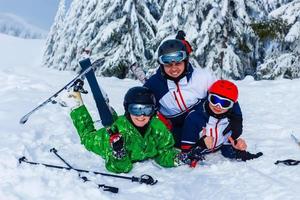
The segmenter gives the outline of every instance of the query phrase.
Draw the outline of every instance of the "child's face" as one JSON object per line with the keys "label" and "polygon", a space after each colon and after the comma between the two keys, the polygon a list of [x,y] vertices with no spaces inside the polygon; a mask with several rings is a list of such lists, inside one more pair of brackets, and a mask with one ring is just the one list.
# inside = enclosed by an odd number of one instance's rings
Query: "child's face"
{"label": "child's face", "polygon": [[220,106],[218,105],[220,104],[215,105],[215,106],[211,103],[209,103],[209,106],[210,108],[214,113],[219,115],[220,114],[226,113],[228,110],[229,109],[224,109]]}
{"label": "child's face", "polygon": [[150,116],[143,116],[145,115],[138,116],[130,114],[131,119],[135,126],[139,127],[143,127],[149,122],[150,118]]}

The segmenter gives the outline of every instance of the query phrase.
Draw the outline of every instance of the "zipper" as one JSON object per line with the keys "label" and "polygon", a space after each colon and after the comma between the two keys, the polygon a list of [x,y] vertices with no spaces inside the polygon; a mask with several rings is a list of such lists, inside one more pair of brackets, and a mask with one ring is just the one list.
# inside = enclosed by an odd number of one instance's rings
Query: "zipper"
{"label": "zipper", "polygon": [[173,91],[174,96],[177,104],[181,111],[186,111],[188,112],[189,110],[185,103],[184,99],[183,97],[178,83],[176,83],[177,91],[179,94],[180,99],[185,109],[185,110],[181,107],[180,103],[175,91]]}

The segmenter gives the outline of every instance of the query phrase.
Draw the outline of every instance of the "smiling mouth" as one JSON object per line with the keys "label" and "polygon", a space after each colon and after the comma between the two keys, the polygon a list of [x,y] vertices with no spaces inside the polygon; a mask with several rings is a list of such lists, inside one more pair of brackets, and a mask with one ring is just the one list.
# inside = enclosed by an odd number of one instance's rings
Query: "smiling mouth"
{"label": "smiling mouth", "polygon": [[179,72],[175,71],[177,72],[170,72],[171,75],[175,75],[175,76],[179,74]]}
{"label": "smiling mouth", "polygon": [[146,120],[144,119],[140,119],[136,118],[137,121],[142,122]]}

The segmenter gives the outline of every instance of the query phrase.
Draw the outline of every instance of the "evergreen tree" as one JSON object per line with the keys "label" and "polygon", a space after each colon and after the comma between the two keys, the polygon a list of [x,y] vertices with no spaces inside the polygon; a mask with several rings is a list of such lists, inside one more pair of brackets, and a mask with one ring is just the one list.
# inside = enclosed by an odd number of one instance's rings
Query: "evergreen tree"
{"label": "evergreen tree", "polygon": [[115,76],[123,78],[128,74],[128,66],[132,63],[136,61],[143,65],[149,60],[153,59],[153,51],[151,48],[151,40],[155,37],[156,31],[156,22],[155,18],[157,13],[156,8],[149,5],[157,5],[147,1],[123,0],[110,1],[108,0],[103,1],[91,0],[74,0],[68,13],[65,19],[64,28],[60,34],[60,38],[56,41],[57,47],[54,51],[52,66],[59,66],[59,69],[68,69],[75,70],[77,61],[80,59],[80,53],[82,49],[87,48],[92,51],[91,56],[92,60],[99,60],[101,61],[96,73],[107,76]]}
{"label": "evergreen tree", "polygon": [[66,13],[65,4],[65,0],[60,0],[59,6],[55,17],[53,25],[51,27],[46,43],[43,58],[43,65],[49,66],[53,65],[53,56],[57,48],[57,44],[56,41],[58,41],[60,36],[61,36],[64,23],[64,18]]}
{"label": "evergreen tree", "polygon": [[[299,53],[297,43],[299,37],[293,36],[300,29],[296,19],[299,13],[298,1],[284,0],[202,0],[117,0],[113,1],[105,0],[73,0],[70,9],[65,14],[64,0],[61,0],[54,24],[48,37],[44,58],[45,65],[63,70],[79,70],[77,64],[81,57],[82,49],[91,49],[91,59],[97,62],[97,75],[124,77],[131,77],[128,67],[132,62],[137,62],[147,71],[151,73],[158,67],[155,52],[162,41],[167,38],[174,38],[178,30],[184,30],[187,35],[186,39],[190,42],[194,50],[190,59],[194,66],[209,68],[219,77],[225,78],[242,79],[247,75],[253,75],[256,79],[267,78],[273,78],[277,76],[292,77],[297,77],[298,69],[296,65]],[[285,63],[290,62],[290,68],[284,71],[279,62]],[[291,20],[286,23],[286,19]]]}
{"label": "evergreen tree", "polygon": [[274,26],[270,25],[272,31],[269,31],[269,36],[271,32],[273,35],[273,42],[271,46],[266,48],[268,50],[265,57],[264,62],[259,66],[257,70],[256,79],[274,79],[278,77],[289,78],[300,78],[300,12],[300,1],[293,1],[274,10],[269,14],[269,17],[275,20]]}

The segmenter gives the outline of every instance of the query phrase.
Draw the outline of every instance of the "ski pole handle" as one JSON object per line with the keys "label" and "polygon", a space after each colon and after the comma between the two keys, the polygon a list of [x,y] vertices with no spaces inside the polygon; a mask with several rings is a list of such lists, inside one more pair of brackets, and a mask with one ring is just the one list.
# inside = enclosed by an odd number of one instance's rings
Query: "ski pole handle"
{"label": "ski pole handle", "polygon": [[114,193],[118,193],[119,189],[120,188],[105,185],[98,185],[99,188],[102,187],[104,191],[108,191]]}

